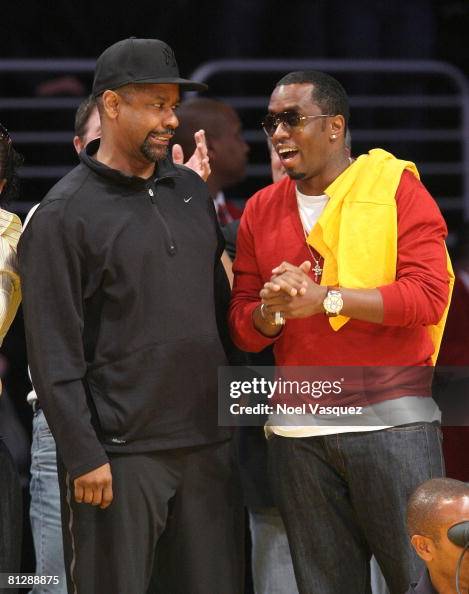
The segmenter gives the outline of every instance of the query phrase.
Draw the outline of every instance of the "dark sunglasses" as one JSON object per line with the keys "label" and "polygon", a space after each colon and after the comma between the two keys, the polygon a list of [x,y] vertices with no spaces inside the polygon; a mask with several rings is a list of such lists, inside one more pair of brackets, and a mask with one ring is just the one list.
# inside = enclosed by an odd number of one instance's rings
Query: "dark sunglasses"
{"label": "dark sunglasses", "polygon": [[303,127],[308,119],[312,119],[326,117],[334,117],[330,114],[310,115],[308,116],[302,115],[295,111],[286,111],[275,114],[267,114],[263,120],[261,125],[267,136],[272,137],[278,127],[281,123],[285,129],[289,131],[295,128]]}

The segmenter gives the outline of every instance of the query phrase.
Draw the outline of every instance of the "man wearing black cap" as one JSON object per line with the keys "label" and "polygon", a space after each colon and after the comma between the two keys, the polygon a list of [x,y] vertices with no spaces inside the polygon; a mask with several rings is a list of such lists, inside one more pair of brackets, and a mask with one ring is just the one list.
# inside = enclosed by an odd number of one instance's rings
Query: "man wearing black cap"
{"label": "man wearing black cap", "polygon": [[[110,46],[97,60],[93,90],[101,117],[102,140],[91,142],[80,156],[82,162],[50,191],[35,213],[21,241],[20,255],[28,352],[32,378],[59,450],[65,557],[69,592],[91,594],[144,594],[148,592],[205,594],[241,592],[239,499],[231,462],[230,433],[216,426],[217,367],[226,363],[221,337],[225,335],[224,321],[229,289],[220,260],[223,245],[211,199],[199,175],[182,166],[175,166],[167,157],[168,145],[179,122],[175,114],[180,88],[198,90],[205,86],[180,78],[172,49],[162,41],[130,38]],[[165,568],[161,575],[154,575],[154,566]],[[163,556],[165,564],[154,562]]]}

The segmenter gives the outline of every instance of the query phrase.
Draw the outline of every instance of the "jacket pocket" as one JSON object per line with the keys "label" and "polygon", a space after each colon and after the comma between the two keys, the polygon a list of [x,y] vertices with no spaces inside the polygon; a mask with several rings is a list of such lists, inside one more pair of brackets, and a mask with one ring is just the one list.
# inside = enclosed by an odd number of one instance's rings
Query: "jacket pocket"
{"label": "jacket pocket", "polygon": [[116,445],[137,441],[173,439],[176,434],[192,433],[195,429],[202,431],[207,423],[216,424],[217,412],[217,376],[218,366],[226,364],[224,352],[218,336],[207,335],[154,345],[134,352],[116,361],[91,370],[87,374],[88,386],[104,441]]}

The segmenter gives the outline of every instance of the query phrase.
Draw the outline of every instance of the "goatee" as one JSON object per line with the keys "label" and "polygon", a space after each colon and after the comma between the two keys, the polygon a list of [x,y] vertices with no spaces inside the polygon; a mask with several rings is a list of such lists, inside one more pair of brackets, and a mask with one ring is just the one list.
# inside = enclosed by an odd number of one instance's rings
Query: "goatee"
{"label": "goatee", "polygon": [[154,163],[158,161],[166,159],[168,154],[168,147],[164,145],[160,145],[156,146],[150,142],[150,138],[152,134],[159,134],[167,136],[174,136],[174,131],[171,127],[163,130],[153,133],[148,134],[140,148],[140,150],[143,155],[149,162]]}
{"label": "goatee", "polygon": [[306,174],[307,173],[301,172],[297,172],[291,171],[293,172],[286,171],[287,175],[293,180],[300,180],[305,178]]}
{"label": "goatee", "polygon": [[155,162],[163,160],[167,157],[168,153],[168,148],[164,146],[156,147],[153,146],[147,137],[141,146],[140,150],[144,157],[150,162]]}

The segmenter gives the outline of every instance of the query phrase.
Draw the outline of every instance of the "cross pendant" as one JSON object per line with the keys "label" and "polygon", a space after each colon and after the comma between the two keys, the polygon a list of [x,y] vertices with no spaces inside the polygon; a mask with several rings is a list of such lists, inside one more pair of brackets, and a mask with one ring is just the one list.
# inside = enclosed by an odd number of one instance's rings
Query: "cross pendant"
{"label": "cross pendant", "polygon": [[321,277],[323,270],[319,264],[319,262],[316,262],[314,267],[313,270],[313,271],[315,275],[315,282],[317,282],[320,275]]}

